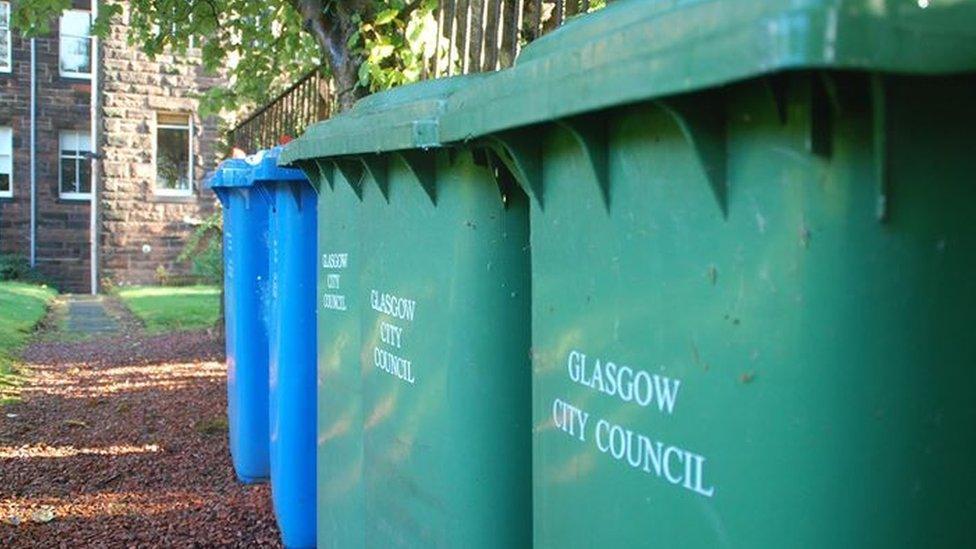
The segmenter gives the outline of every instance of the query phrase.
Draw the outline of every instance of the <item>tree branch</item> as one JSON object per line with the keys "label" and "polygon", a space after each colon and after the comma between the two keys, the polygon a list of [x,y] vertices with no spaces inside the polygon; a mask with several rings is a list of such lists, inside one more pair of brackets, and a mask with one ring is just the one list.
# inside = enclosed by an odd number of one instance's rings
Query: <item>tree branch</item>
{"label": "tree branch", "polygon": [[[357,29],[350,17],[352,13],[362,12],[366,7],[366,3],[361,0],[348,0],[344,5],[339,2],[332,4],[333,17],[327,17],[324,0],[287,0],[303,18],[306,30],[311,34],[322,49],[336,84],[337,102],[341,110],[349,108],[365,92],[358,85],[358,69],[361,60],[354,57],[348,45],[349,39]],[[347,13],[351,7],[352,11]]]}

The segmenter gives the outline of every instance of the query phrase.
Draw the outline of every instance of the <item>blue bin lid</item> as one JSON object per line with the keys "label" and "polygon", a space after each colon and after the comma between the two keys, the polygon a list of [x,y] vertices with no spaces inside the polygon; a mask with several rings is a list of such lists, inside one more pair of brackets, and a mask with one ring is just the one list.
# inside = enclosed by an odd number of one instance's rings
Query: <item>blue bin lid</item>
{"label": "blue bin lid", "polygon": [[229,159],[222,162],[207,182],[207,186],[212,189],[227,188],[247,188],[259,183],[277,182],[308,181],[302,170],[291,168],[279,167],[277,161],[283,147],[276,147],[271,149],[261,151],[243,159]]}

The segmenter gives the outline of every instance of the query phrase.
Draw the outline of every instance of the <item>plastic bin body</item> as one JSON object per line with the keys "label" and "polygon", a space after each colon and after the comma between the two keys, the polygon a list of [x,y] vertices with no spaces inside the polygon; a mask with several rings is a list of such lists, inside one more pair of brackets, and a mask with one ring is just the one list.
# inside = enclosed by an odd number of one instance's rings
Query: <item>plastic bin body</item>
{"label": "plastic bin body", "polygon": [[269,305],[269,401],[271,484],[273,505],[284,545],[290,548],[312,547],[316,546],[315,533],[316,340],[315,325],[317,222],[317,195],[301,171],[282,169],[276,166],[277,150],[271,150],[264,157],[254,175],[270,203],[270,271],[271,279]]}
{"label": "plastic bin body", "polygon": [[972,275],[976,267],[975,106],[976,43],[972,39],[975,5],[888,3],[883,11],[870,2],[715,2],[617,2],[599,16],[569,24],[526,49],[515,68],[451,97],[438,126],[443,140],[495,146],[532,199],[534,545],[538,547],[956,547],[976,545],[976,397],[976,343],[971,327],[976,298]]}
{"label": "plastic bin body", "polygon": [[[515,185],[498,184],[481,156],[477,162],[471,152],[452,153],[437,148],[435,118],[445,96],[469,79],[452,79],[410,86],[368,98],[348,112],[317,125],[286,148],[281,161],[299,164],[321,182],[320,265],[320,293],[344,297],[345,312],[331,296],[329,308],[320,303],[319,543],[324,546],[409,547],[522,547],[531,544],[531,495],[529,327],[530,296],[527,198]],[[327,292],[330,275],[332,280],[342,292]],[[347,265],[338,256],[349,252]]]}
{"label": "plastic bin body", "polygon": [[244,175],[250,168],[243,160],[232,160],[221,165],[211,185],[221,200],[224,210],[224,270],[225,334],[228,372],[227,377],[227,397],[230,452],[236,474],[241,481],[249,483],[267,480],[270,472],[268,427],[268,342],[266,329],[264,300],[268,278],[268,204],[245,180]]}
{"label": "plastic bin body", "polygon": [[[535,424],[547,426],[535,435],[536,540],[539,546],[666,544],[680,538],[684,547],[857,546],[861,547],[968,546],[974,542],[973,506],[976,404],[976,345],[968,327],[976,299],[970,274],[976,266],[975,203],[968,175],[976,169],[976,158],[963,144],[976,123],[976,110],[963,104],[976,79],[934,82],[909,78],[887,80],[889,123],[902,130],[888,141],[887,221],[879,221],[868,104],[854,107],[836,122],[831,159],[819,158],[805,149],[810,121],[796,115],[783,124],[759,80],[727,90],[730,201],[724,218],[694,151],[669,114],[652,105],[625,108],[610,115],[610,210],[605,209],[599,186],[578,184],[583,164],[569,136],[555,132],[545,137],[545,208],[533,210]],[[787,100],[802,113],[808,74],[792,77]],[[589,415],[582,435],[572,432],[576,408]],[[613,528],[621,516],[646,527]],[[570,519],[582,506],[588,509],[586,522]],[[846,91],[868,95],[864,80]],[[565,476],[587,463],[588,475]]]}
{"label": "plastic bin body", "polygon": [[360,234],[361,200],[342,175],[337,173],[333,186],[323,182],[319,183],[318,324],[318,433],[317,446],[318,496],[317,539],[320,547],[364,547],[365,541],[363,474],[363,422],[360,301],[362,297],[359,274],[362,259]]}
{"label": "plastic bin body", "polygon": [[515,191],[504,204],[498,187],[484,168],[475,165],[469,153],[462,153],[451,162],[447,152],[426,152],[437,157],[436,204],[403,163],[390,162],[388,200],[374,183],[364,186],[363,268],[361,278],[365,421],[366,542],[371,547],[524,547],[530,543],[530,428],[528,421],[530,390],[528,308],[530,302],[527,204],[524,195]]}

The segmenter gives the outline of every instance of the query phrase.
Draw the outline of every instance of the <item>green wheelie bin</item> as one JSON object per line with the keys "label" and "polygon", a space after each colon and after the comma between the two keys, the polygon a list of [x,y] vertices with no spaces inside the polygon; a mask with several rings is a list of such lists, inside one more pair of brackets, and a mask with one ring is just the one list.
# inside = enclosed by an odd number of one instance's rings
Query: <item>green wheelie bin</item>
{"label": "green wheelie bin", "polygon": [[534,540],[537,547],[976,547],[976,312],[976,3],[945,1],[800,0],[762,1],[622,1],[571,23],[528,47],[512,68],[451,95],[438,124],[441,140],[472,150],[487,148],[531,196]]}
{"label": "green wheelie bin", "polygon": [[301,166],[320,187],[319,263],[319,544],[323,546],[518,547],[531,543],[530,370],[530,271],[527,196],[514,184],[499,184],[484,154],[439,148],[437,118],[448,96],[481,77],[466,77],[419,84],[366,98],[349,112],[315,126],[286,148],[280,161]]}

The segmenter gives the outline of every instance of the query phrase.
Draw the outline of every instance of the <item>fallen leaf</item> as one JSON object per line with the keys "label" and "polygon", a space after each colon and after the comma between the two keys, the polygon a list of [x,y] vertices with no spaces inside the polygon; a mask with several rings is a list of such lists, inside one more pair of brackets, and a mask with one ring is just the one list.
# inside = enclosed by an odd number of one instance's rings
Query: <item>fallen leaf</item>
{"label": "fallen leaf", "polygon": [[[0,408],[0,436],[10,438],[0,444],[6,454],[19,457],[0,460],[0,549],[20,545],[38,547],[137,546],[141,543],[165,547],[187,546],[214,547],[240,546],[281,547],[268,484],[243,488],[236,479],[227,448],[224,340],[198,331],[157,335],[137,334],[142,344],[134,353],[123,339],[113,337],[77,343],[43,342],[33,348],[38,366],[36,374],[25,381],[28,397],[15,408]],[[194,427],[209,419],[222,430],[211,436],[201,435]],[[50,523],[36,523],[32,512],[50,505],[53,518]],[[8,526],[8,515],[19,515],[19,526]],[[15,421],[4,417],[10,411],[20,415]],[[78,364],[84,364],[76,374],[67,371]],[[53,459],[62,453],[77,457]],[[8,494],[18,494],[22,499],[4,498]]]}
{"label": "fallen leaf", "polygon": [[52,507],[46,506],[32,513],[31,520],[36,523],[48,523],[52,521],[55,517],[54,511]]}

